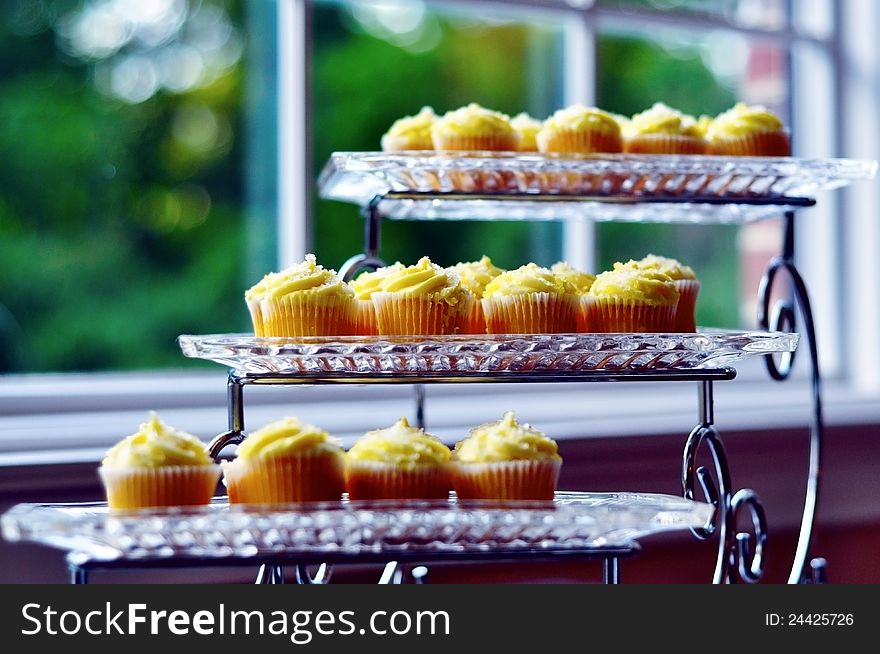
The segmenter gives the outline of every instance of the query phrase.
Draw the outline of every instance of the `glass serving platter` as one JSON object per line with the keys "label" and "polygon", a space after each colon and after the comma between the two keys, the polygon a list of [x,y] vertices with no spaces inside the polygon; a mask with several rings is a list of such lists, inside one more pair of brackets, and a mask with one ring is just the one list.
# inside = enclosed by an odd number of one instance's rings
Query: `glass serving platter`
{"label": "glass serving platter", "polygon": [[424,501],[342,502],[255,508],[229,506],[224,499],[199,509],[158,509],[124,513],[109,511],[104,503],[64,504],[23,504],[15,506],[0,519],[3,535],[9,542],[31,541],[83,554],[97,560],[195,558],[247,558],[273,555],[362,554],[489,552],[494,554],[539,549],[566,550],[630,547],[638,537],[661,532],[706,526],[714,511],[712,505],[661,494],[558,492],[554,501],[493,503],[484,501]]}
{"label": "glass serving platter", "polygon": [[404,379],[409,375],[467,378],[488,375],[501,378],[523,374],[587,374],[601,372],[652,372],[714,369],[731,364],[747,356],[795,351],[800,335],[791,333],[702,329],[696,333],[655,334],[651,333],[503,335],[463,335],[428,337],[330,337],[266,338],[245,334],[181,335],[178,340],[184,356],[211,360],[245,374],[277,374],[319,379],[326,376],[339,375],[351,378],[384,376]]}
{"label": "glass serving platter", "polygon": [[874,178],[877,162],[843,159],[821,159],[613,154],[573,155],[531,153],[451,152],[339,152],[332,154],[318,181],[321,197],[366,205],[374,201],[381,215],[395,219],[485,219],[522,220],[585,218],[596,220],[622,220],[701,223],[740,223],[779,215],[785,208],[811,205],[810,197],[818,191],[837,188],[858,180]]}

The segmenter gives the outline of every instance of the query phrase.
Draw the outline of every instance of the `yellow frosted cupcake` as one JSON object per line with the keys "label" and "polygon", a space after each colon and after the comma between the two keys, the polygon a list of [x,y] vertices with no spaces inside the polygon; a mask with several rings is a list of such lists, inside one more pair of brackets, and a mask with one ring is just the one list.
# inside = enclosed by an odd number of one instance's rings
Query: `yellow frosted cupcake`
{"label": "yellow frosted cupcake", "polygon": [[517,151],[519,138],[511,124],[509,117],[502,113],[484,108],[474,102],[466,106],[447,113],[434,123],[431,131],[434,148],[438,150],[477,151]]}
{"label": "yellow frosted cupcake", "polygon": [[577,324],[577,293],[572,285],[546,268],[530,263],[515,270],[505,272],[493,279],[485,288],[482,303],[488,333],[501,334],[525,333],[529,334],[574,332]]}
{"label": "yellow frosted cupcake", "polygon": [[696,331],[696,325],[695,314],[697,298],[700,288],[700,284],[692,268],[674,259],[649,254],[634,264],[640,269],[653,270],[666,274],[673,280],[679,292],[679,299],[676,309],[675,321],[673,327],[673,331],[692,333]]}
{"label": "yellow frosted cupcake", "polygon": [[149,421],[141,425],[139,431],[127,437],[109,450],[98,472],[105,487],[109,508],[114,509],[203,505],[209,503],[216,488],[221,468],[206,454],[206,446],[195,436],[174,429],[163,423],[155,413],[151,413]]}
{"label": "yellow frosted cupcake", "polygon": [[431,130],[437,118],[431,107],[423,107],[419,113],[413,116],[406,116],[394,122],[386,134],[382,136],[381,142],[382,150],[387,152],[404,151],[422,151],[433,150]]}
{"label": "yellow frosted cupcake", "polygon": [[614,116],[599,109],[575,105],[557,111],[543,123],[542,128],[535,137],[539,152],[584,153],[612,153],[621,152],[623,146],[620,126]]}
{"label": "yellow frosted cupcake", "polygon": [[661,103],[655,103],[651,108],[632,117],[624,142],[624,151],[629,153],[650,154],[687,154],[692,155],[706,153],[707,143],[699,127],[693,117],[684,114]]}
{"label": "yellow frosted cupcake", "polygon": [[593,331],[587,323],[586,318],[586,313],[583,307],[583,299],[588,293],[592,285],[596,278],[596,276],[577,269],[573,267],[567,262],[561,261],[552,265],[550,269],[555,275],[568,282],[573,286],[578,298],[577,326],[576,331],[581,333]]}
{"label": "yellow frosted cupcake", "polygon": [[462,304],[458,332],[465,334],[486,334],[486,323],[481,301],[486,286],[496,277],[506,271],[494,265],[488,256],[483,255],[479,261],[459,263],[448,269],[458,275],[462,287],[466,292]]}
{"label": "yellow frosted cupcake", "polygon": [[673,330],[677,303],[680,295],[673,280],[665,274],[654,270],[644,270],[632,265],[616,264],[614,269],[598,275],[584,301],[585,320],[591,331],[604,333],[615,332],[668,332]]}
{"label": "yellow frosted cupcake", "polygon": [[453,486],[459,499],[526,500],[551,500],[554,496],[562,461],[556,443],[541,432],[526,424],[517,423],[514,412],[507,412],[500,421],[483,424],[473,430],[467,438],[456,445],[452,458]]}
{"label": "yellow frosted cupcake", "polygon": [[439,335],[453,333],[459,324],[465,293],[456,274],[432,263],[428,257],[423,257],[417,264],[398,269],[379,278],[379,289],[372,292],[371,297],[375,309],[378,334],[383,335]]}
{"label": "yellow frosted cupcake", "polygon": [[303,262],[277,273],[269,273],[258,283],[246,292],[245,297],[252,319],[256,336],[307,336],[344,335],[354,333],[353,318],[353,292],[337,275],[335,271],[326,269],[317,264],[314,254],[308,254]]}
{"label": "yellow frosted cupcake", "polygon": [[274,422],[250,434],[238,448],[236,460],[222,463],[230,503],[251,504],[272,504],[315,501],[338,501],[344,489],[344,477],[345,463],[344,452],[336,440],[319,427],[304,423],[295,418],[288,417]]}
{"label": "yellow frosted cupcake", "polygon": [[354,333],[358,335],[378,335],[378,330],[375,309],[372,299],[372,294],[380,289],[381,280],[389,274],[400,271],[404,268],[403,263],[397,262],[389,266],[383,267],[371,272],[364,272],[348,283],[354,294],[353,306],[354,310]]}
{"label": "yellow frosted cupcake", "polygon": [[779,117],[762,106],[749,106],[744,103],[737,103],[733,108],[717,116],[708,127],[707,136],[709,143],[707,150],[708,154],[727,156],[790,156],[791,150],[789,134]]}
{"label": "yellow frosted cupcake", "polygon": [[542,122],[533,118],[526,113],[521,113],[511,119],[510,124],[519,136],[519,141],[518,150],[522,152],[534,152],[538,151],[536,137],[542,126]]}
{"label": "yellow frosted cupcake", "polygon": [[407,418],[402,418],[389,428],[366,432],[347,453],[346,486],[350,499],[447,499],[451,489],[450,466],[450,450],[437,438],[409,425]]}

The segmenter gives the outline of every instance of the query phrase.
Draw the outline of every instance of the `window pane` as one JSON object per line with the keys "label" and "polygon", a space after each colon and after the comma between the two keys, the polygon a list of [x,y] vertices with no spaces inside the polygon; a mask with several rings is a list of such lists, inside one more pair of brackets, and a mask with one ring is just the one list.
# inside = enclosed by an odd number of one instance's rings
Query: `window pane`
{"label": "window pane", "polygon": [[[418,2],[319,2],[314,7],[313,118],[315,172],[316,176],[333,150],[378,150],[380,138],[394,120],[430,104],[440,114],[472,101],[513,115],[525,111],[542,118],[562,104],[562,25],[531,12],[519,21],[509,10],[501,17],[471,6],[466,13],[455,13]],[[476,258],[486,252],[501,266],[517,266],[530,260],[550,264],[560,255],[559,224],[478,222],[384,222],[381,256],[387,261],[411,262],[425,254],[443,265]],[[335,267],[362,249],[362,224],[357,207],[332,202],[316,201],[315,249],[320,261]]]}
{"label": "window pane", "polygon": [[0,371],[51,371],[146,368],[186,365],[174,340],[180,332],[238,330],[247,324],[242,300],[243,214],[242,72],[244,65],[244,3],[219,0],[166,0],[144,3],[122,0],[44,1],[3,2],[0,18],[0,149],[4,154],[0,182]]}
{"label": "window pane", "polygon": [[[787,14],[787,0],[599,0],[598,4],[606,7],[627,10],[648,9],[669,12],[676,12],[723,19],[736,26],[764,29],[779,29],[785,26]],[[793,4],[799,4],[801,0]]]}
{"label": "window pane", "polygon": [[[641,31],[601,31],[598,43],[598,104],[604,108],[628,116],[661,101],[693,115],[716,115],[739,100],[767,105],[788,121],[788,89],[785,49],[767,40],[755,41],[729,31],[715,31],[700,35],[688,31],[659,28]],[[698,325],[728,327],[753,325],[755,282],[768,258],[778,251],[777,231],[764,225],[745,227],[739,232],[733,227],[610,224],[597,225],[598,263],[608,268],[614,261],[640,257],[649,252],[678,258],[694,267],[703,284],[698,309]]]}

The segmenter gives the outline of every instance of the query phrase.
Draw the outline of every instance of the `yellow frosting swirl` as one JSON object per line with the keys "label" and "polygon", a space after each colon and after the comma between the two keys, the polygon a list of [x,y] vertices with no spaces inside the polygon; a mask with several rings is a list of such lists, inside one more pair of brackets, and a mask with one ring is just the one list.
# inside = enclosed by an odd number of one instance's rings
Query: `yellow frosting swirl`
{"label": "yellow frosting swirl", "polygon": [[483,255],[479,261],[459,263],[449,268],[459,276],[461,284],[464,289],[477,297],[482,297],[485,288],[494,278],[506,271],[494,265],[488,256]]}
{"label": "yellow frosting swirl", "polygon": [[356,298],[360,300],[369,300],[373,293],[380,290],[381,283],[384,278],[391,273],[398,272],[404,269],[404,264],[397,262],[389,266],[383,267],[371,272],[365,272],[361,274],[355,279],[348,283],[352,289]]}
{"label": "yellow frosting swirl", "polygon": [[556,443],[541,432],[526,424],[521,424],[516,421],[514,412],[507,412],[500,421],[480,425],[471,431],[469,437],[456,444],[453,459],[462,463],[477,463],[500,462],[523,460],[561,460]]}
{"label": "yellow frosting swirl", "polygon": [[614,270],[604,272],[597,276],[588,294],[595,297],[632,301],[655,306],[667,306],[677,304],[679,297],[679,293],[672,279],[666,274],[653,270],[646,270],[623,264],[615,264]]}
{"label": "yellow frosting swirl", "polygon": [[[626,265],[634,264],[636,268],[647,270],[655,270],[665,274],[675,281],[682,280],[697,280],[694,270],[690,267],[685,265],[675,259],[650,254],[636,262],[628,262]],[[618,263],[615,267],[622,265]]]}
{"label": "yellow frosting swirl", "polygon": [[431,129],[437,118],[431,107],[423,107],[419,113],[413,116],[407,116],[396,120],[382,138],[381,143],[383,151],[412,150],[429,150],[433,149],[431,134]]}
{"label": "yellow frosting swirl", "polygon": [[694,118],[684,114],[662,103],[657,102],[650,109],[634,115],[631,120],[631,135],[644,135],[655,134],[703,137]]}
{"label": "yellow frosting swirl", "polygon": [[708,131],[713,121],[712,117],[704,114],[699,117],[696,122],[696,127],[700,135],[705,138],[707,137]]}
{"label": "yellow frosting swirl", "polygon": [[293,455],[308,456],[321,454],[342,455],[343,451],[338,442],[322,429],[292,417],[287,417],[271,423],[256,431],[249,434],[237,450],[237,456],[242,459],[267,459]]}
{"label": "yellow frosting swirl", "polygon": [[383,463],[405,468],[411,468],[427,465],[443,465],[450,461],[451,454],[450,449],[436,437],[410,425],[404,416],[391,427],[370,431],[363,435],[346,454],[350,460]]}
{"label": "yellow frosting swirl", "polygon": [[571,284],[577,293],[582,294],[586,294],[589,290],[597,276],[584,272],[573,267],[567,262],[560,261],[552,265],[550,269],[554,274]]}
{"label": "yellow frosting swirl", "polygon": [[581,105],[574,105],[563,109],[558,110],[543,123],[542,131],[573,130],[577,131],[586,130],[595,131],[612,135],[619,135],[621,131],[620,125],[613,115],[600,109]]}
{"label": "yellow frosting swirl", "polygon": [[495,136],[508,136],[516,138],[516,133],[511,125],[509,117],[505,114],[482,107],[475,103],[471,103],[466,106],[449,112],[435,122],[432,128],[432,134],[434,138],[441,138],[446,135],[464,137]]}
{"label": "yellow frosting swirl", "polygon": [[576,292],[570,282],[556,275],[547,268],[540,267],[532,262],[514,270],[505,272],[494,278],[486,287],[482,297],[487,298],[496,295],[519,295],[532,293],[572,294]]}
{"label": "yellow frosting swirl", "polygon": [[154,468],[166,466],[189,466],[210,465],[214,463],[206,452],[206,446],[195,436],[172,428],[161,421],[155,412],[151,412],[148,422],[141,424],[139,431],[125,438],[108,451],[102,465],[115,468]]}
{"label": "yellow frosting swirl", "polygon": [[245,294],[246,300],[256,300],[268,298],[279,298],[293,293],[302,292],[341,296],[352,296],[353,292],[337,275],[335,271],[326,269],[317,263],[314,254],[307,254],[305,260],[280,272],[266,274],[262,280],[248,290]]}
{"label": "yellow frosting swirl", "polygon": [[740,137],[755,134],[780,131],[785,128],[779,117],[762,106],[749,106],[741,102],[732,108],[716,117],[712,122],[707,131],[707,136],[710,140],[720,138]]}
{"label": "yellow frosting swirl", "polygon": [[519,135],[519,151],[537,151],[536,135],[540,130],[542,126],[542,122],[533,118],[526,113],[521,113],[511,119],[510,123],[513,128]]}
{"label": "yellow frosting swirl", "polygon": [[414,265],[405,267],[394,271],[380,278],[378,291],[393,293],[398,293],[411,296],[426,296],[436,301],[444,301],[453,306],[460,302],[464,292],[457,274],[432,263],[428,257],[423,257]]}

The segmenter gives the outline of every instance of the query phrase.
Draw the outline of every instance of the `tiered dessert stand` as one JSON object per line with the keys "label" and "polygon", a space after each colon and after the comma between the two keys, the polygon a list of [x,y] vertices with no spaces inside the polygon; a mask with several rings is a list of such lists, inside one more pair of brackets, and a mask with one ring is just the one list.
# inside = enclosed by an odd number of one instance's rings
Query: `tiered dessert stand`
{"label": "tiered dessert stand", "polygon": [[[297,582],[326,582],[331,563],[386,562],[382,582],[402,581],[405,564],[413,581],[423,581],[427,563],[446,560],[601,559],[606,583],[618,583],[620,559],[639,552],[638,538],[661,531],[689,528],[698,539],[719,538],[714,583],[760,581],[768,527],[759,498],[751,489],[734,490],[723,444],[713,420],[713,384],[736,376],[733,364],[747,356],[764,356],[770,376],[781,381],[789,376],[797,345],[796,312],[799,308],[811,364],[813,410],[810,431],[810,464],[800,533],[789,582],[823,581],[824,562],[809,557],[818,489],[823,430],[820,377],[811,306],[794,261],[795,211],[814,204],[813,193],[873,177],[877,163],[843,160],[605,155],[573,157],[534,154],[338,153],[332,156],[318,181],[323,197],[362,205],[365,223],[364,252],[347,261],[340,273],[349,279],[362,269],[379,267],[380,226],[383,219],[510,220],[619,220],[673,223],[736,224],[783,216],[784,238],[782,255],[772,260],[759,288],[759,331],[700,330],[695,334],[583,334],[386,337],[259,338],[235,334],[179,337],[183,354],[227,364],[229,430],[210,443],[211,456],[244,439],[244,386],[320,384],[412,384],[416,391],[416,420],[423,425],[424,384],[647,381],[696,382],[699,393],[698,423],[686,441],[681,469],[683,498],[652,494],[559,492],[553,502],[486,503],[482,502],[343,502],[309,506],[250,509],[228,506],[222,499],[206,509],[110,514],[103,504],[19,505],[2,518],[6,539],[35,541],[67,549],[74,582],[86,583],[88,571],[97,569],[261,564],[259,583],[283,582],[283,565],[294,565]],[[790,278],[793,299],[770,307],[771,289],[780,270]],[[736,532],[738,515],[748,510],[754,533]],[[711,458],[711,469],[697,464],[701,451]],[[694,501],[699,486],[705,502]]]}

